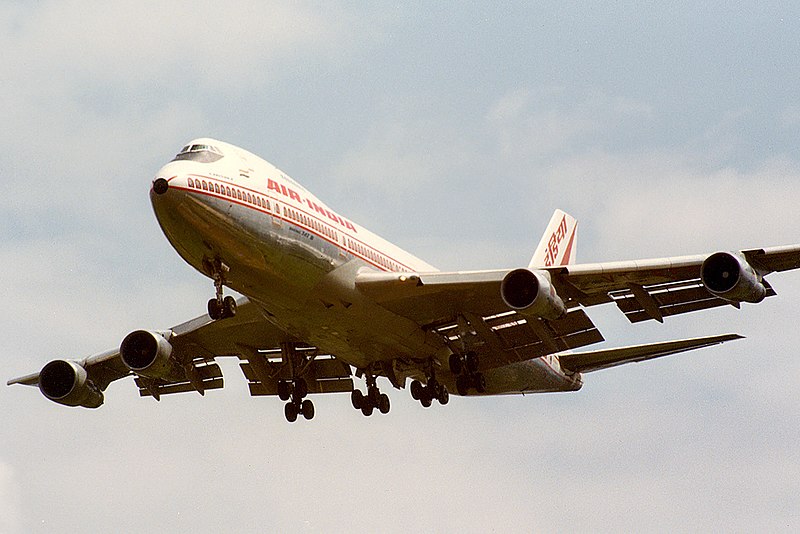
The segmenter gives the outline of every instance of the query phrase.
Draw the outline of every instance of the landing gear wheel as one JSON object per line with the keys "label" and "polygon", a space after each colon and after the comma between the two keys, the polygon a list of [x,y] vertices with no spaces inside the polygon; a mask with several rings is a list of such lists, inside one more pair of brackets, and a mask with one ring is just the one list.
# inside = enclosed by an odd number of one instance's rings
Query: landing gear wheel
{"label": "landing gear wheel", "polygon": [[310,420],[314,417],[315,411],[314,405],[312,401],[307,399],[302,402],[301,407],[301,411],[303,416],[306,420]]}
{"label": "landing gear wheel", "polygon": [[296,421],[298,416],[298,408],[294,403],[290,402],[285,405],[285,416],[288,422],[292,423]]}
{"label": "landing gear wheel", "polygon": [[283,401],[288,401],[291,395],[291,386],[289,382],[283,380],[279,380],[277,386],[277,391],[279,398]]}
{"label": "landing gear wheel", "polygon": [[212,299],[208,301],[208,313],[209,317],[213,320],[217,320],[222,318],[223,314],[223,310],[219,303],[216,299]]}
{"label": "landing gear wheel", "polygon": [[374,409],[373,405],[369,403],[365,403],[361,408],[363,415],[368,417],[372,415]]}
{"label": "landing gear wheel", "polygon": [[449,401],[449,393],[446,387],[442,386],[441,386],[439,391],[437,395],[437,399],[441,406],[442,405],[446,405]]}
{"label": "landing gear wheel", "polygon": [[432,404],[432,399],[433,399],[429,391],[429,390],[426,389],[422,395],[419,400],[423,407],[427,408],[431,406]]}
{"label": "landing gear wheel", "polygon": [[235,317],[237,308],[236,300],[232,296],[228,296],[224,298],[222,305],[222,314],[223,318]]}
{"label": "landing gear wheel", "polygon": [[460,396],[466,396],[468,392],[469,386],[469,377],[465,375],[459,375],[456,380],[456,387],[457,391]]}
{"label": "landing gear wheel", "polygon": [[367,397],[368,401],[373,407],[377,407],[379,402],[380,394],[381,396],[379,389],[374,386],[368,389]]}
{"label": "landing gear wheel", "polygon": [[382,414],[387,414],[390,410],[390,401],[388,395],[382,392],[379,397],[378,405],[377,406],[379,410]]}
{"label": "landing gear wheel", "polygon": [[410,389],[411,395],[414,400],[420,400],[423,392],[424,386],[418,380],[414,380],[411,384]]}
{"label": "landing gear wheel", "polygon": [[427,384],[427,388],[431,396],[435,398],[438,394],[439,388],[441,387],[436,378],[433,377],[428,380]]}
{"label": "landing gear wheel", "polygon": [[351,401],[353,406],[356,410],[360,410],[364,404],[364,398],[363,394],[360,390],[356,389],[351,392]]}

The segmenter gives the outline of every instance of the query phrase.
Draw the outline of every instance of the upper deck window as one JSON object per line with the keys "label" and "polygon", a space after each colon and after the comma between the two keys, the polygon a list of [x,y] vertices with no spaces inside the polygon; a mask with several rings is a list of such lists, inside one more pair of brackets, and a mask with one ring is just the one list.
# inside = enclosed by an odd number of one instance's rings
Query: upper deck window
{"label": "upper deck window", "polygon": [[223,157],[223,153],[217,148],[211,145],[203,144],[194,144],[192,145],[186,145],[175,157],[172,161],[186,160],[204,163],[211,163],[217,161]]}

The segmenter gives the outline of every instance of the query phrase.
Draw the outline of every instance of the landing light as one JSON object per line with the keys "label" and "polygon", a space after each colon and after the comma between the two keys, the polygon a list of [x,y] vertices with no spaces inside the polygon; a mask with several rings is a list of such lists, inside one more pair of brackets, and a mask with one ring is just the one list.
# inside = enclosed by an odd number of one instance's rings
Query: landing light
{"label": "landing light", "polygon": [[153,183],[153,189],[155,193],[161,195],[167,192],[169,185],[167,180],[163,178],[157,178]]}

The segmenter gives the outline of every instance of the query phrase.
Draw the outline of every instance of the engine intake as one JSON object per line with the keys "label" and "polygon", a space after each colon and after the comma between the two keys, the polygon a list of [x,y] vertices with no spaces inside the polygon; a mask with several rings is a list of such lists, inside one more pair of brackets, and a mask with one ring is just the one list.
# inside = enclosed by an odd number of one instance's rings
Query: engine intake
{"label": "engine intake", "polygon": [[88,378],[86,369],[76,362],[63,360],[55,360],[45,365],[39,373],[39,389],[46,398],[60,404],[68,406],[81,406],[89,408],[96,408],[102,405],[104,401],[104,395]]}
{"label": "engine intake", "polygon": [[500,290],[502,298],[506,305],[523,315],[538,317],[553,320],[563,317],[566,313],[566,306],[553,287],[550,280],[550,274],[546,271],[533,271],[526,269],[517,269],[509,272],[502,280]]}
{"label": "engine intake", "polygon": [[141,330],[128,334],[121,343],[120,350],[120,356],[123,363],[133,372],[141,376],[157,379],[169,379],[177,376],[182,378],[183,374],[178,366],[170,357],[172,353],[172,347],[165,337],[159,333]]}
{"label": "engine intake", "polygon": [[716,296],[734,302],[744,302],[757,303],[762,301],[766,296],[767,291],[758,274],[742,255],[736,253],[718,252],[708,257],[701,266],[701,279],[707,290]]}

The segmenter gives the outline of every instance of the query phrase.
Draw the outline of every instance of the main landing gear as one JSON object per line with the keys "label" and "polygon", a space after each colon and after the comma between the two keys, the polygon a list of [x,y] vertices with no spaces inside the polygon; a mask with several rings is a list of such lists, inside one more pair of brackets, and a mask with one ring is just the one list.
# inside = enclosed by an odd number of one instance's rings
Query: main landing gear
{"label": "main landing gear", "polygon": [[449,401],[449,393],[446,387],[438,382],[435,377],[431,377],[424,386],[419,380],[414,380],[410,386],[411,395],[413,399],[419,401],[423,407],[427,408],[431,406],[434,399],[438,401],[441,405],[446,405]]}
{"label": "main landing gear", "polygon": [[308,393],[308,389],[307,382],[302,378],[293,381],[285,380],[278,381],[278,396],[283,401],[289,401],[285,406],[284,414],[288,422],[295,422],[300,414],[307,420],[313,419],[315,412],[314,403],[309,399],[304,399]]}
{"label": "main landing gear", "polygon": [[479,393],[485,393],[486,389],[486,380],[484,375],[478,371],[479,367],[478,355],[474,351],[470,351],[463,355],[457,354],[452,354],[449,359],[449,366],[452,373],[457,376],[456,381],[456,387],[459,394],[463,396],[467,394],[469,389],[473,388]]}
{"label": "main landing gear", "polygon": [[303,353],[297,350],[295,343],[281,343],[282,360],[289,366],[289,373],[292,378],[287,380],[279,380],[277,384],[277,391],[279,398],[283,401],[288,401],[284,410],[285,418],[291,423],[298,419],[298,415],[302,415],[307,420],[313,419],[315,412],[315,408],[312,400],[304,398],[309,394],[308,384],[302,376],[306,371],[310,362]]}
{"label": "main landing gear", "polygon": [[216,297],[208,301],[208,313],[211,319],[217,320],[235,316],[236,312],[236,300],[231,296],[223,297],[223,288],[225,281],[225,276],[231,269],[217,257],[214,260],[207,263],[206,267],[213,279],[216,293]]}
{"label": "main landing gear", "polygon": [[356,389],[352,391],[351,398],[352,404],[355,409],[361,411],[364,416],[371,416],[376,407],[382,414],[387,414],[390,410],[390,401],[388,395],[381,393],[376,384],[376,377],[371,374],[366,374],[367,392],[365,396],[361,390]]}
{"label": "main landing gear", "polygon": [[447,389],[443,384],[439,383],[435,376],[434,364],[431,360],[427,376],[426,384],[424,386],[418,379],[411,382],[410,389],[411,395],[413,399],[419,401],[423,407],[427,408],[432,405],[433,400],[437,400],[442,405],[446,405],[449,401],[449,393]]}

